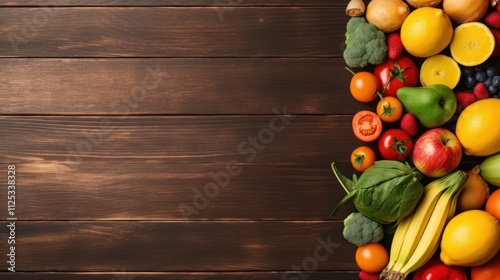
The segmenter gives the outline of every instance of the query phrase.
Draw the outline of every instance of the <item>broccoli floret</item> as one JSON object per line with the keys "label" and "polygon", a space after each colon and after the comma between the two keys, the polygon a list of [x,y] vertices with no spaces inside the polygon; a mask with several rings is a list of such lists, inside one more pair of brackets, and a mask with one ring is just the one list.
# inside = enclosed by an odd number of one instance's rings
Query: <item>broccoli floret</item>
{"label": "broccoli floret", "polygon": [[380,30],[372,24],[366,21],[365,17],[351,17],[347,24],[345,38],[346,36],[346,48],[343,53],[344,60],[349,67],[360,68],[367,66],[369,64],[376,65],[381,63],[387,58],[387,46],[384,32]]}
{"label": "broccoli floret", "polygon": [[343,235],[346,240],[357,246],[365,245],[365,244],[378,242],[383,239],[384,234],[383,225],[369,218],[358,212],[352,212],[344,221],[344,226]]}

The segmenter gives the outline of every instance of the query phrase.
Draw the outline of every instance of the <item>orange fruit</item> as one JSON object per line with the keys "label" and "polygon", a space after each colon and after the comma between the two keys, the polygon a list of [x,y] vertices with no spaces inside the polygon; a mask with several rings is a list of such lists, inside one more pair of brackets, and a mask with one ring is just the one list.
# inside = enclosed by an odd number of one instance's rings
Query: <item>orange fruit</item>
{"label": "orange fruit", "polygon": [[358,247],[355,254],[355,259],[357,264],[360,269],[366,272],[371,273],[378,273],[382,271],[387,265],[389,261],[389,255],[386,249],[381,244],[377,243],[370,243]]}
{"label": "orange fruit", "polygon": [[461,24],[454,29],[452,39],[450,43],[450,49],[451,55],[455,61],[464,66],[475,66],[481,64],[489,58],[495,49],[495,39],[491,31],[485,24],[478,22],[470,22]]}
{"label": "orange fruit", "polygon": [[498,189],[491,194],[486,202],[485,210],[492,215],[498,220],[500,220],[500,189]]}
{"label": "orange fruit", "polygon": [[487,263],[480,266],[476,266],[471,268],[471,280],[500,280],[500,251],[499,251],[494,258],[487,262]]}

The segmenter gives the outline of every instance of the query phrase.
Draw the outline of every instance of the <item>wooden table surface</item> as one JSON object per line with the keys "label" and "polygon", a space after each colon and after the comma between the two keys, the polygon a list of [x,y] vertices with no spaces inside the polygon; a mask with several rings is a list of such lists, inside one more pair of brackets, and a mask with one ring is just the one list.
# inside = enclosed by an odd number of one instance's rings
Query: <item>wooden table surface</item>
{"label": "wooden table surface", "polygon": [[[329,215],[344,193],[331,171],[330,164],[334,160],[347,175],[354,172],[348,160],[351,151],[361,143],[353,136],[350,125],[352,115],[361,109],[374,107],[353,101],[347,89],[351,73],[344,70],[343,51],[347,0],[57,0],[11,0],[0,3],[0,168],[2,187],[0,193],[0,279],[300,279],[358,279],[354,256],[355,247],[342,238],[342,220],[353,210],[352,206],[343,207],[332,219]],[[8,212],[8,169],[15,169],[15,210]],[[15,241],[15,273],[8,271],[11,248],[11,239]]]}

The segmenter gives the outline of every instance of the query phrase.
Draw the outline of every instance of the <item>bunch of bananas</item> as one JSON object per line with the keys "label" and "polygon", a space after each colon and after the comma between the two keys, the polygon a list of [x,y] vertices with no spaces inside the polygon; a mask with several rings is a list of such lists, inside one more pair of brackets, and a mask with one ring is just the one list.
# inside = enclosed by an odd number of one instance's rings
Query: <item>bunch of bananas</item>
{"label": "bunch of bananas", "polygon": [[447,221],[451,219],[455,214],[458,197],[463,185],[467,181],[467,176],[465,172],[458,170],[446,176],[435,180],[424,187],[424,192],[421,201],[413,213],[403,218],[396,228],[390,250],[390,257],[388,265],[381,274],[381,279],[394,280],[399,280],[404,279],[412,272],[416,270],[428,261],[429,261],[438,248],[441,235]]}

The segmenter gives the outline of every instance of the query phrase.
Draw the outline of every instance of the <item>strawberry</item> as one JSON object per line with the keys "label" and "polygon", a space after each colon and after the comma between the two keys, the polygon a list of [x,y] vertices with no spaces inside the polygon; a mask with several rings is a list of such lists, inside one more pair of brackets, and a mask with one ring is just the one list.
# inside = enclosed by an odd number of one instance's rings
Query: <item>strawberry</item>
{"label": "strawberry", "polygon": [[477,99],[478,100],[489,98],[490,95],[488,90],[486,86],[483,82],[478,82],[480,83],[477,83],[473,90],[473,93],[474,95]]}
{"label": "strawberry", "polygon": [[492,56],[500,56],[500,30],[494,28],[490,28],[490,30],[494,36],[495,38],[495,48],[492,54]]}
{"label": "strawberry", "polygon": [[377,280],[379,279],[379,275],[374,273],[369,273],[364,271],[360,271],[359,274],[359,279],[362,280]]}
{"label": "strawberry", "polygon": [[495,28],[500,28],[500,12],[498,11],[494,11],[490,13],[485,17],[485,21],[488,26]]}
{"label": "strawberry", "polygon": [[411,136],[416,136],[418,132],[418,121],[414,115],[410,113],[407,113],[401,118],[400,123],[400,128]]}
{"label": "strawberry", "polygon": [[392,60],[394,60],[398,58],[402,53],[404,49],[399,32],[393,32],[386,35],[386,40],[388,52],[388,58]]}
{"label": "strawberry", "polygon": [[476,99],[475,95],[470,92],[464,92],[456,92],[456,96],[458,103],[457,109],[457,113],[459,113],[463,111],[466,107],[476,101]]}

